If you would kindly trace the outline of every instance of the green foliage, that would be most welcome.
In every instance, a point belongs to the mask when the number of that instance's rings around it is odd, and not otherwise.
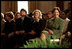
[[[65,41],[67,40],[63,41],[62,45],[58,44],[60,43],[52,42],[51,44],[50,40],[50,36],[52,35],[49,35],[45,33],[45,34],[47,38],[48,39],[43,39],[43,38],[40,40],[35,39],[37,40],[31,40],[31,42],[27,42],[26,40],[27,45],[25,45],[22,47],[19,48],[69,48],[71,44],[72,43]]]

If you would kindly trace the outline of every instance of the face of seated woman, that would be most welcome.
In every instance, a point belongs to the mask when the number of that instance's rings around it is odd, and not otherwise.
[[[8,16],[7,15],[7,19],[10,23],[10,20],[13,20]]]
[[[56,10],[53,12],[54,18],[58,18],[59,16],[59,12],[60,11]]]
[[[18,14],[14,17],[17,19],[21,18],[21,16],[22,15]]]
[[[52,18],[52,12],[48,12],[46,19],[47,18],[48,19]]]
[[[34,14],[35,19],[39,19],[39,12],[37,10]]]
[[[4,18],[6,22],[8,19],[7,18],[7,14]]]
[[[64,19],[66,18],[66,16],[64,12],[61,13],[61,18]]]

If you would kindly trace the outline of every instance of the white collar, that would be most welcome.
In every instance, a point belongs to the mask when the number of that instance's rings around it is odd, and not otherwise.
[[[33,21],[35,22],[39,22],[40,19],[36,20]]]

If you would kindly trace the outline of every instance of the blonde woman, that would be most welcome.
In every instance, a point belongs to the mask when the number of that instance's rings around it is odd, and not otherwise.
[[[32,29],[30,33],[32,36],[29,37],[33,38],[40,37],[41,35],[41,33],[43,29],[43,25],[42,14],[40,10],[34,10],[33,13],[32,19],[33,17]]]
[[[8,35],[13,32],[15,32],[15,23],[13,19],[13,14],[12,14],[9,12],[7,12],[7,14],[6,12],[4,16],[8,19],[7,20],[5,23],[5,26],[3,30],[3,33],[7,33],[5,34]]]
[[[4,25],[5,27],[4,15],[5,14],[1,13],[1,48],[3,48],[5,44],[5,39],[4,36],[5,38],[5,33],[3,33]]]
[[[5,14],[1,13],[1,33],[2,33],[5,23],[4,19],[4,15]]]

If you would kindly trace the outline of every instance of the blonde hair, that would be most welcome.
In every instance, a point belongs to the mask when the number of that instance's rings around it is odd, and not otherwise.
[[[13,16],[13,20],[15,20],[15,16],[13,12],[11,10],[10,12]]]
[[[1,14],[1,15],[4,19],[4,14],[2,13]]]
[[[33,11],[33,14],[37,11],[39,12],[39,19],[42,19],[42,12],[39,10],[37,9]],[[34,15],[31,17],[34,18],[35,18]]]
[[[9,13],[14,17],[12,18],[15,22],[15,16],[13,12],[11,11],[7,12],[5,13],[7,14]]]

